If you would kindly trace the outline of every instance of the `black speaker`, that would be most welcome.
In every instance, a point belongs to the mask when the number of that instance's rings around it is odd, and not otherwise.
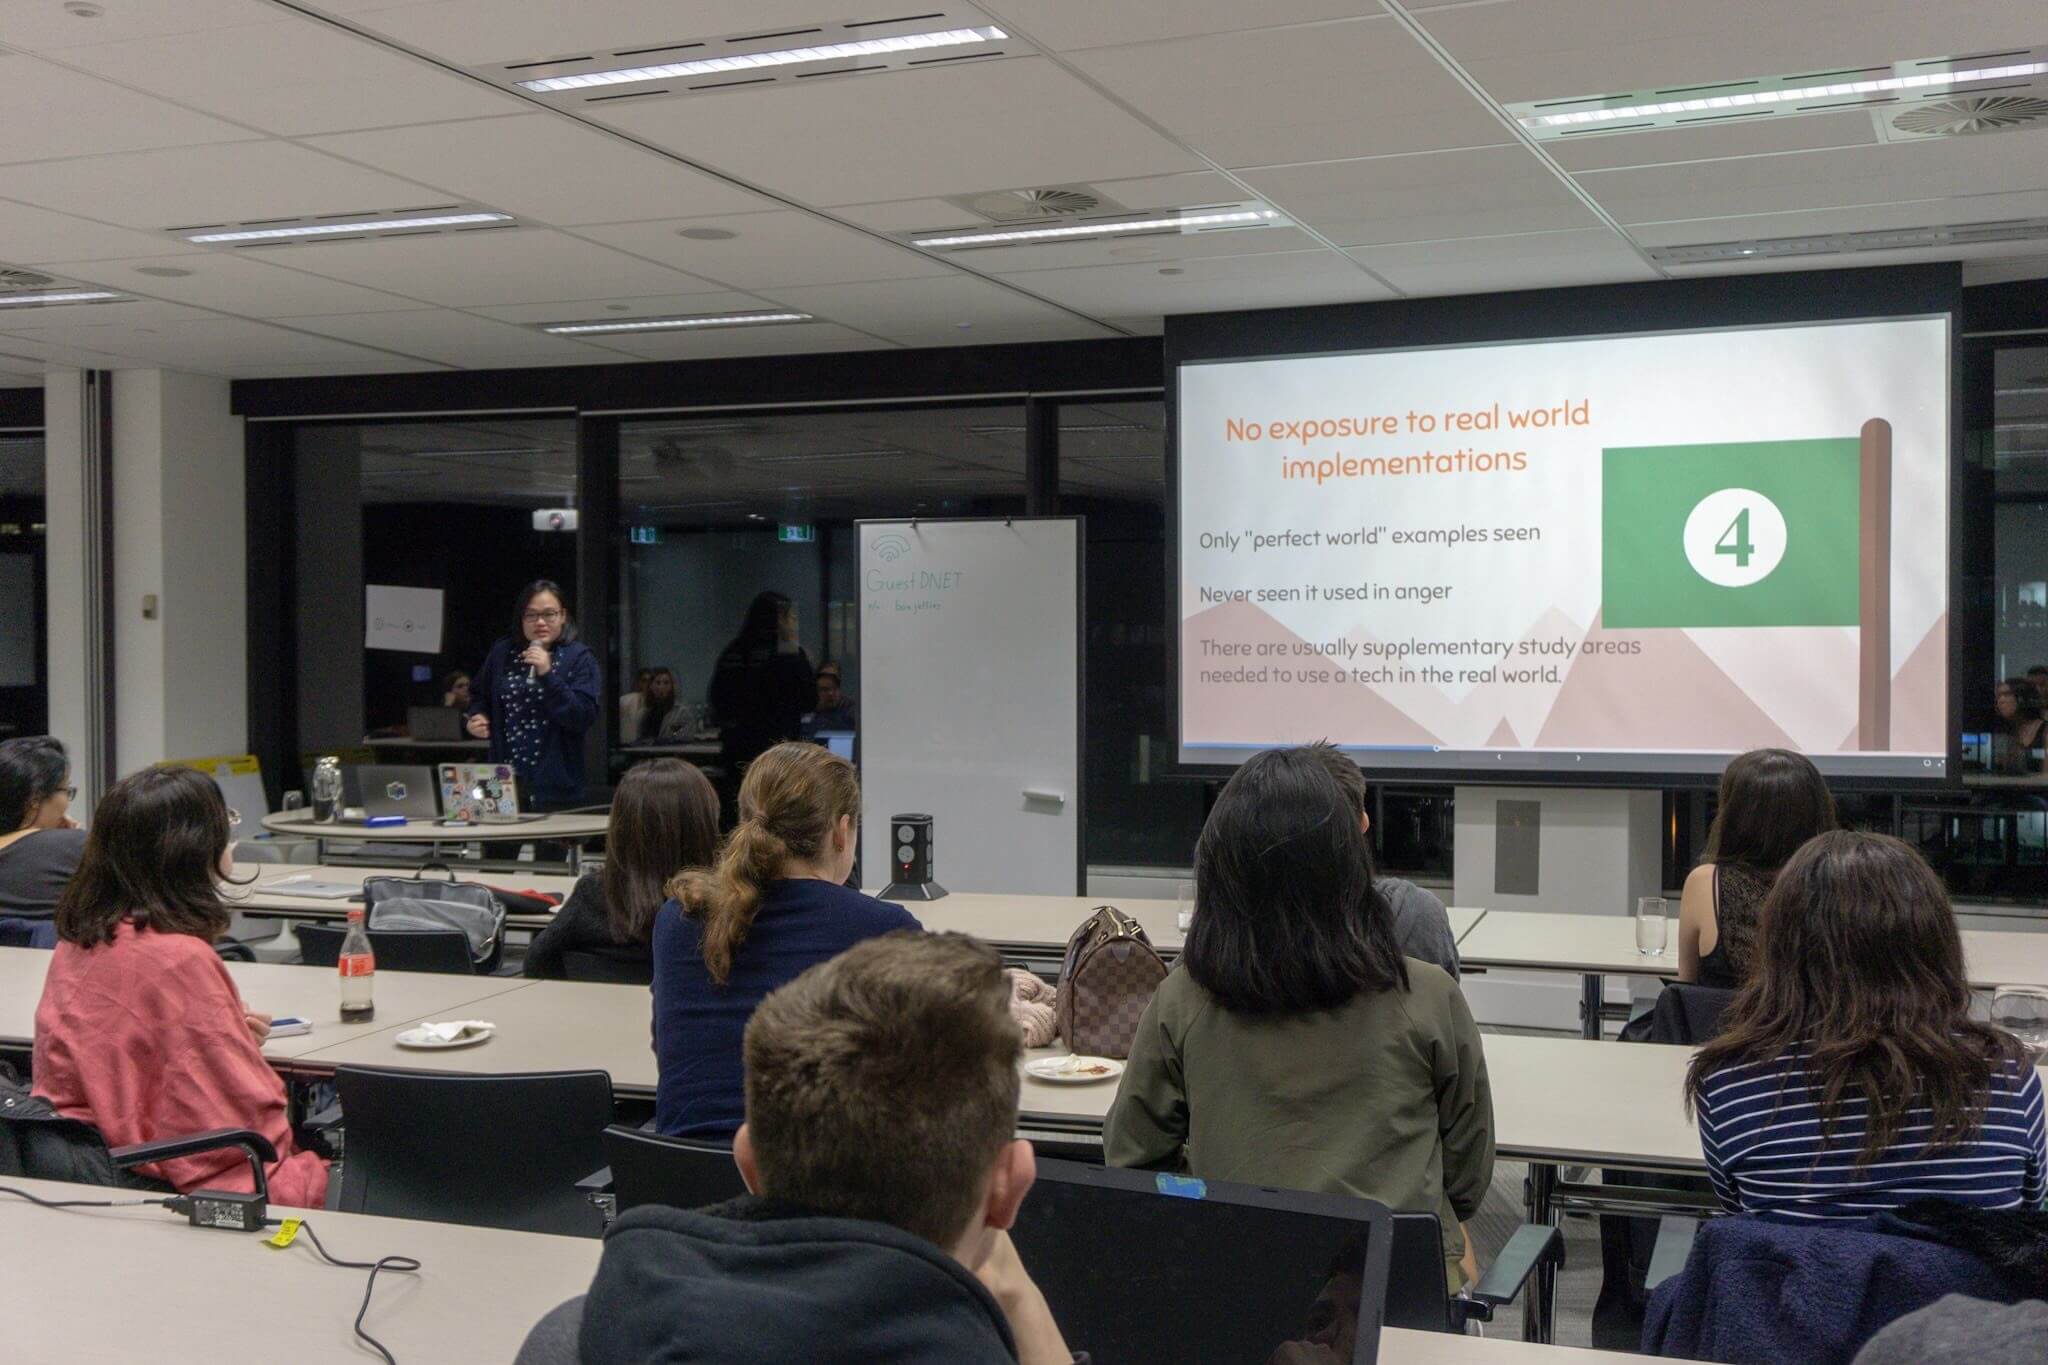
[[[891,882],[881,894],[881,898],[902,901],[931,901],[947,896],[947,891],[933,880],[932,836],[933,817],[927,814],[900,814],[891,817],[889,831]]]

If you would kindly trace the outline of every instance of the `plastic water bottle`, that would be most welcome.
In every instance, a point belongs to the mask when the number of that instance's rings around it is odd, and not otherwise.
[[[364,908],[351,908],[347,915],[347,929],[340,951],[338,963],[340,982],[340,1017],[343,1023],[358,1023],[372,1020],[374,1016],[373,987],[375,965],[374,954],[367,935]]]
[[[343,789],[343,783],[338,758],[333,756],[321,757],[316,765],[312,780],[314,818],[316,822],[332,822],[336,818]]]

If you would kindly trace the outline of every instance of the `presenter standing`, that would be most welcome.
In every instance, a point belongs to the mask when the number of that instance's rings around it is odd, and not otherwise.
[[[719,729],[725,778],[721,793],[730,802],[749,762],[777,744],[800,737],[803,716],[814,708],[816,684],[811,662],[798,643],[798,620],[794,602],[778,592],[762,591],[752,600],[739,633],[718,657],[708,695]]]
[[[511,764],[535,808],[575,806],[584,799],[583,737],[598,716],[600,676],[595,654],[575,639],[576,631],[560,587],[547,579],[528,584],[518,595],[515,632],[495,642],[473,678],[466,730],[473,737],[490,741],[490,761]]]

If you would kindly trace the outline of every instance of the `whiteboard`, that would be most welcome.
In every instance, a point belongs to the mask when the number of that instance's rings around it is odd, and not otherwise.
[[[858,743],[863,793],[863,875],[877,889],[888,880],[891,815],[914,813],[933,815],[933,877],[946,890],[1070,896],[1086,894],[1081,838],[1082,790],[1081,632],[1083,521],[1080,517],[858,521],[861,596]]]

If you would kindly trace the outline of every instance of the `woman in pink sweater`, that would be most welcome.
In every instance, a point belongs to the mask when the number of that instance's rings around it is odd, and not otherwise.
[[[98,804],[80,865],[54,911],[57,945],[36,1013],[32,1087],[64,1115],[91,1123],[113,1147],[225,1127],[254,1129],[274,1143],[280,1158],[267,1172],[271,1202],[316,1209],[325,1203],[327,1163],[294,1143],[283,1082],[260,1053],[270,1018],[249,1012],[212,945],[231,920],[218,888],[229,869],[230,814],[213,779],[188,768],[142,770],[118,782]],[[136,1168],[185,1192],[202,1187],[248,1191],[254,1186],[246,1157],[234,1148]]]

